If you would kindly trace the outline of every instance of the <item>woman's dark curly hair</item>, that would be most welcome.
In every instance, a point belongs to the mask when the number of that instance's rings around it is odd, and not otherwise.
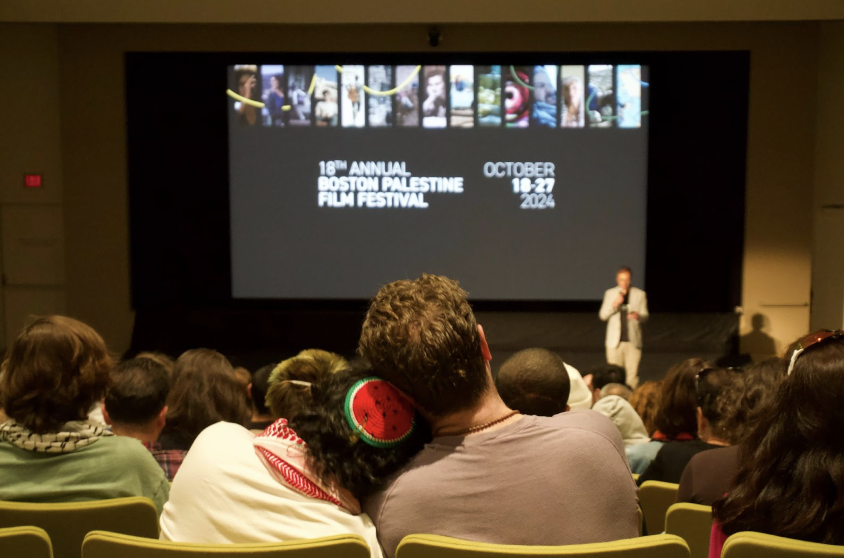
[[[358,361],[336,374],[323,375],[312,387],[312,407],[288,422],[292,429],[305,441],[313,469],[326,481],[333,481],[353,494],[356,498],[361,499],[380,487],[387,477],[401,468],[432,438],[426,422],[417,415],[414,431],[409,437],[395,447],[381,448],[372,446],[354,436],[345,416],[344,408],[347,392],[359,380],[373,376],[372,370],[365,363]]]
[[[749,436],[742,445],[739,470],[728,495],[713,505],[714,515],[727,535],[742,531],[754,531],[801,540],[837,545],[844,545],[844,439],[841,435],[844,421],[844,338],[833,338],[808,348],[797,360],[792,373],[780,384],[774,404],[767,407]]]
[[[661,382],[658,409],[654,421],[658,430],[671,441],[681,433],[686,433],[694,435],[697,431],[696,409],[698,405],[695,384],[695,376],[704,369],[714,367],[702,359],[695,358],[686,360],[671,367]]]
[[[719,418],[715,421],[710,421],[714,430],[722,430],[722,437],[731,444],[738,444],[748,437],[763,412],[775,399],[778,387],[785,374],[785,362],[779,358],[772,358],[749,367],[742,373],[734,375],[730,388],[720,395],[715,402],[714,407]]]

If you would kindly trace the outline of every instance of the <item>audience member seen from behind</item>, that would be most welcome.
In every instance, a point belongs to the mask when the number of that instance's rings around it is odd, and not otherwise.
[[[163,367],[166,371],[169,379],[172,379],[176,361],[166,354],[159,352],[152,351],[152,352],[139,352],[134,358],[145,358],[153,360]]]
[[[158,361],[147,358],[135,358],[119,364],[111,373],[111,384],[107,392],[102,406],[102,410],[105,421],[112,426],[112,431],[115,435],[131,437],[140,440],[149,451],[162,468],[168,480],[172,481],[180,466],[186,452],[182,450],[164,450],[157,441],[166,423],[167,408],[166,403],[169,392],[169,377],[166,369]]]
[[[726,494],[739,466],[740,445],[755,425],[761,412],[772,404],[779,384],[785,373],[785,364],[782,359],[773,358],[753,366],[743,373],[736,374],[730,387],[718,397],[715,403],[718,420],[710,420],[710,427],[714,432],[722,431],[720,437],[731,445],[725,447],[702,452],[694,456],[686,467],[681,478],[677,501],[711,505]]]
[[[489,364],[491,357],[482,329],[475,320],[465,292],[454,280],[426,274],[414,281],[404,280],[385,285],[374,298],[363,324],[359,352],[371,362],[376,375],[385,378],[410,397],[430,425],[435,438],[409,464],[363,504],[374,521],[387,556],[394,556],[398,543],[409,533],[428,533],[493,543],[543,545],[558,545],[607,541],[637,536],[637,493],[624,458],[623,444],[616,428],[605,417],[590,411],[562,413],[552,417],[522,416],[503,402],[494,385]],[[552,518],[574,518],[578,521],[547,521]]]
[[[766,407],[742,447],[738,472],[727,497],[714,503],[713,510],[715,520],[710,547],[710,557],[720,557],[725,537],[740,531],[753,531],[800,540],[835,545],[844,545],[844,488],[841,481],[844,468],[844,447],[840,433],[844,426],[844,331],[822,331],[803,338],[791,362],[792,366],[779,387],[774,404]]]
[[[628,446],[626,449],[631,471],[635,474],[643,474],[655,457],[665,442],[672,441],[686,442],[696,439],[697,426],[696,411],[697,405],[695,387],[695,377],[698,372],[712,366],[702,359],[696,358],[686,360],[671,367],[660,384],[654,419],[656,430],[652,435],[650,443]]]
[[[220,422],[201,432],[175,481],[161,520],[161,539],[174,541],[224,544],[290,541],[350,533],[364,537],[374,558],[383,556],[370,518],[361,512],[359,502],[418,451],[430,437],[423,422],[415,419],[412,404],[388,383],[373,377],[368,369],[359,364],[351,368],[341,357],[322,351],[308,351],[322,353],[317,359],[302,358],[271,378],[271,398],[275,404],[283,403],[296,414],[290,421],[282,417],[257,436],[239,424]]]
[[[652,437],[656,431],[655,417],[657,413],[659,402],[660,382],[652,381],[646,381],[635,389],[628,400],[631,405],[642,419],[649,437]]]
[[[530,348],[515,353],[502,364],[497,377],[496,386],[502,400],[507,407],[519,410],[522,414],[549,417],[569,410],[568,401],[571,386],[569,376],[563,361],[557,354],[542,348]]]
[[[632,395],[633,392],[627,385],[618,383],[608,383],[599,391],[599,399],[612,395],[620,397],[626,401],[628,401]]]
[[[147,450],[135,440],[114,435],[105,428],[87,422],[88,410],[105,395],[109,382],[109,373],[114,363],[101,337],[89,326],[71,318],[60,316],[50,316],[37,319],[25,327],[10,347],[0,373],[0,404],[9,418],[0,428],[0,469],[2,473],[0,500],[7,501],[52,503],[140,496],[150,498],[160,511],[169,494],[169,485],[161,469]]]
[[[695,439],[689,440],[676,439],[668,442],[661,448],[652,462],[638,480],[640,484],[649,480],[659,481],[677,484],[680,480],[684,470],[693,456],[703,451],[715,449],[730,445],[730,439],[726,429],[727,424],[726,417],[722,414],[718,401],[725,392],[732,389],[731,384],[736,373],[723,369],[705,367],[694,376],[692,385],[695,392],[696,403],[695,414],[696,418]]]
[[[628,394],[629,390],[626,385],[615,383],[608,383],[599,392],[600,396],[591,409],[602,414],[611,420],[619,430],[626,447],[631,445],[648,443],[650,440],[643,422],[635,410],[623,396],[616,393]]]
[[[251,418],[251,409],[247,390],[236,376],[230,363],[221,353],[207,349],[195,349],[184,352],[176,361],[170,393],[168,399],[167,423],[159,439],[162,449],[188,451],[196,437],[204,428],[221,421],[232,422],[237,424],[248,425]]]
[[[266,402],[267,391],[269,387],[269,377],[275,367],[274,363],[260,368],[252,375],[252,382],[250,390],[250,394],[253,408],[251,421],[249,425],[249,429],[258,434],[271,424],[273,420]]]
[[[311,386],[322,378],[327,373],[332,375],[349,367],[346,360],[331,352],[315,349],[302,351],[297,355],[278,364],[272,371],[269,378],[269,386],[267,391],[266,402],[273,419],[284,418],[288,420],[294,420],[301,414],[309,411],[311,406]]]
[[[601,397],[601,391],[607,384],[620,384],[625,385],[626,373],[623,367],[611,364],[607,364],[594,368],[591,373],[584,378],[592,393],[592,398],[593,406]]]

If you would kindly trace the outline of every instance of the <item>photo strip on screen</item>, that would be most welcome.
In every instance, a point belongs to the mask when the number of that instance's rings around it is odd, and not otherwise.
[[[370,92],[368,100],[368,125],[371,127],[391,127],[393,123],[392,100],[393,95],[387,94],[380,95]],[[370,91],[382,92],[384,93],[389,92],[392,88],[392,66],[384,65],[372,65],[367,67],[367,85]]]
[[[500,127],[502,122],[501,117],[502,108],[501,101],[501,65],[491,65],[489,66],[478,66],[478,92],[477,115],[478,125],[482,127]]]
[[[567,128],[643,128],[649,98],[648,67],[637,64],[549,65],[470,65],[466,64],[417,66],[407,65],[332,65],[240,64],[227,67],[229,105],[232,122],[240,126],[377,128],[394,127],[423,127],[429,129],[488,127],[526,128],[530,127]]]
[[[614,65],[590,65],[587,67],[588,81],[587,100],[586,105],[589,127],[600,128],[613,128],[616,119],[615,110],[614,75]]]
[[[396,67],[396,82],[397,86],[401,86],[396,94],[396,101],[395,105],[396,113],[396,125],[402,127],[419,127],[419,114],[420,110],[419,101],[419,71],[417,66],[400,65]]]
[[[423,128],[447,128],[446,77],[446,67],[441,65],[423,66],[423,79],[425,84],[424,93],[425,98],[422,104],[423,122]]]
[[[617,122],[619,128],[636,128],[641,127],[642,95],[641,65],[618,65],[616,78],[617,84]]]
[[[585,66],[581,65],[563,65],[560,72],[561,78],[561,83],[560,87],[562,100],[560,126],[568,128],[583,128],[585,124]]]
[[[474,67],[470,65],[451,65],[449,69],[450,86],[449,90],[450,104],[450,119],[449,126],[453,128],[471,128],[474,124],[474,108],[475,104],[474,93]]]
[[[229,90],[233,92],[231,105],[237,117],[238,125],[253,126],[260,124],[262,117],[262,111],[260,99],[261,87],[257,65],[241,64],[229,68]]]
[[[289,126],[311,126],[311,93],[310,95],[311,84],[314,78],[314,66],[287,66],[288,74],[288,94],[290,107],[288,119]]]
[[[504,91],[505,125],[509,128],[528,128],[530,119],[531,105],[532,73],[526,66],[511,66],[504,67]]]
[[[363,89],[364,81],[364,66],[360,65],[344,65],[342,69],[341,79],[342,89],[341,95],[342,101],[341,117],[342,127],[347,128],[363,128],[365,125],[365,93]]]
[[[314,117],[315,125],[321,127],[336,127],[339,123],[339,116],[337,70],[334,65],[323,65],[315,67],[315,72],[316,78],[314,92]]]
[[[531,126],[557,127],[557,79],[558,67],[554,65],[538,65],[533,67],[533,105],[531,113]]]
[[[264,87],[261,97],[264,106],[262,110],[262,124],[265,126],[284,126],[285,115],[286,111],[282,109],[287,103],[287,97],[285,93],[285,89],[286,83],[283,65],[262,65],[260,68],[260,73]]]

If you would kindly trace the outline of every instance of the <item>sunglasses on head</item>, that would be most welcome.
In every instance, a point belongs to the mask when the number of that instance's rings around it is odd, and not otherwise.
[[[700,383],[703,378],[710,373],[715,370],[715,368],[709,367],[705,367],[695,375],[695,391],[699,400],[702,396],[700,390]]]
[[[798,347],[792,354],[787,371],[787,376],[789,376],[792,372],[797,359],[805,350],[814,345],[820,344],[829,339],[836,338],[844,335],[844,331],[840,330],[821,330],[801,338],[798,342]]]

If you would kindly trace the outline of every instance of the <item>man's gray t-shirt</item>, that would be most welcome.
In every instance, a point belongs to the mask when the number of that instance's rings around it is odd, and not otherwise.
[[[364,509],[375,523],[379,539],[388,557],[393,557],[400,540],[408,534],[435,534],[482,542],[525,545],[562,545],[610,541],[638,536],[637,511],[637,489],[627,464],[623,443],[618,430],[609,419],[593,410],[567,412],[551,417],[524,416],[518,421],[497,429],[466,436],[444,436],[435,438],[378,492],[364,502]]]

